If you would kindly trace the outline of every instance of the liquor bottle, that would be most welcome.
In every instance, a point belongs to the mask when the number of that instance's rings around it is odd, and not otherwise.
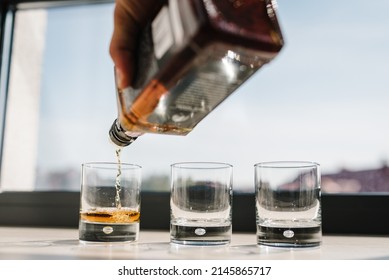
[[[147,133],[186,135],[207,115],[259,69],[274,58],[283,47],[283,40],[276,14],[276,4],[274,0],[168,0],[148,26],[143,30],[138,46],[138,56],[136,64],[136,72],[133,86],[123,89],[117,89],[118,107],[118,117],[114,122],[110,130],[110,138],[116,145],[124,147],[130,144],[140,135]]]

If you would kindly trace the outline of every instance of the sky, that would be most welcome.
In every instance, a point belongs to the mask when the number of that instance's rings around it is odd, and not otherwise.
[[[286,160],[302,160],[319,162],[323,173],[335,172],[341,168],[356,169],[376,168],[389,159],[389,132],[387,123],[389,119],[389,83],[387,66],[389,61],[389,18],[386,13],[389,8],[389,2],[381,0],[368,4],[364,1],[300,1],[278,0],[278,16],[286,43],[278,57],[263,68],[209,115],[188,136],[176,136],[145,134],[122,152],[122,161],[139,164],[143,167],[144,176],[156,174],[169,174],[171,163],[186,161],[209,161],[228,162],[234,166],[234,185],[239,186],[253,185],[254,163],[265,161]],[[115,161],[114,147],[108,142],[108,130],[117,115],[113,76],[113,64],[107,51],[112,30],[112,4],[95,6],[49,10],[41,106],[40,142],[38,163],[43,168],[57,169],[80,166],[83,161]]]

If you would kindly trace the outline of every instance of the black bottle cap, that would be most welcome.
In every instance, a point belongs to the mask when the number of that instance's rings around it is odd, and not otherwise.
[[[124,147],[129,145],[133,143],[137,138],[138,137],[132,137],[126,134],[122,127],[120,125],[117,120],[115,120],[112,125],[109,131],[109,136],[112,143],[120,147]]]

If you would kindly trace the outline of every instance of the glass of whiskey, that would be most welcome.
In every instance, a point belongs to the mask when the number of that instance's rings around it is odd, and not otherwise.
[[[140,207],[141,166],[125,163],[96,162],[82,164],[81,187],[80,215],[79,222],[79,237],[80,241],[95,242],[127,242],[136,241],[139,235]]]
[[[320,198],[321,194],[320,187],[321,182],[320,165],[313,162],[291,161],[286,161],[282,162],[265,162],[255,164],[255,185],[257,240],[257,244],[280,247],[309,247],[320,246],[322,234],[321,227],[321,202]]]
[[[184,163],[176,163],[171,166],[171,195],[170,206],[171,210],[170,233],[171,243],[175,244],[208,246],[206,245],[227,245],[231,242],[232,223],[231,225],[232,205],[232,171],[233,167],[229,164],[213,162],[188,162]]]

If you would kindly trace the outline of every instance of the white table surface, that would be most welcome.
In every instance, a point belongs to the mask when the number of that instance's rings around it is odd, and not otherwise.
[[[169,243],[169,233],[164,231],[141,231],[139,241],[132,243],[84,244],[79,242],[77,229],[35,228],[0,227],[0,260],[63,260],[69,259],[73,260],[84,259],[92,260],[131,259],[147,260],[152,259],[162,260],[181,259],[185,260],[196,259],[222,259],[250,260],[254,259],[263,260],[287,260],[291,259],[302,260],[317,260],[321,259],[330,260],[365,260],[369,259],[378,260],[389,260],[389,236],[332,236],[324,235],[322,245],[315,248],[291,249],[269,247],[256,245],[255,234],[233,233],[231,246],[198,247],[173,245]]]

